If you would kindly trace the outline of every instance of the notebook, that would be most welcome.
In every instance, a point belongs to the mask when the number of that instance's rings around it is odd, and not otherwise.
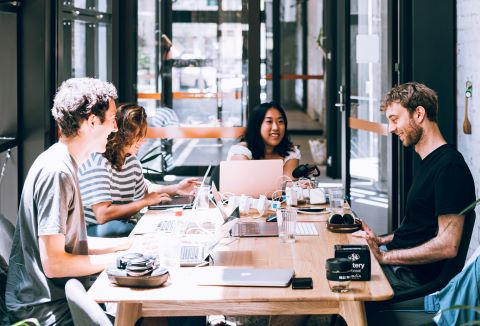
[[[270,269],[272,268],[227,268],[223,269],[219,268],[211,268],[204,270],[202,270],[199,279],[199,285],[211,285],[234,286],[274,287],[287,287],[289,284],[291,279],[294,275],[294,270],[291,268]]]
[[[225,161],[220,162],[219,184],[220,192],[241,195],[243,194],[254,197],[258,197],[261,195],[265,195],[270,198],[275,191],[279,190],[281,191],[283,171],[283,160],[247,160]]]
[[[156,210],[162,210],[171,208],[176,207],[190,208],[194,208],[196,200],[196,197],[192,195],[177,195],[172,197],[170,202],[156,205],[151,205],[150,204],[149,209]],[[205,183],[206,178],[208,175],[211,168],[211,164],[210,164],[207,169],[203,177],[201,185]]]

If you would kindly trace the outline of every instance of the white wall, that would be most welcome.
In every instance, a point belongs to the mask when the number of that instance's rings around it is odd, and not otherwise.
[[[463,155],[470,168],[475,180],[477,199],[480,195],[480,85],[480,8],[478,0],[458,0],[457,3],[457,131],[458,149]],[[471,81],[473,84],[473,96],[469,102],[468,108],[469,112],[469,118],[472,128],[472,135],[467,135],[463,133],[463,125],[465,102],[465,89],[466,81]],[[480,245],[480,206],[477,206],[476,212],[477,218],[471,241],[469,255]]]

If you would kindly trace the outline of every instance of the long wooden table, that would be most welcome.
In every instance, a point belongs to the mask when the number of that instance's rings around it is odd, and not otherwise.
[[[247,267],[270,268],[294,268],[296,277],[313,277],[313,290],[292,290],[290,286],[286,288],[201,286],[197,285],[198,279],[196,268],[181,268],[171,271],[171,280],[161,287],[153,289],[136,289],[112,285],[108,280],[106,273],[102,273],[90,289],[87,294],[98,302],[118,302],[116,325],[134,325],[137,318],[159,316],[238,315],[277,315],[340,314],[349,325],[367,325],[363,301],[387,300],[393,296],[393,292],[379,264],[372,254],[371,281],[365,282],[351,282],[351,292],[339,294],[331,292],[326,279],[325,263],[326,259],[334,256],[333,245],[338,244],[365,244],[365,240],[353,237],[349,234],[332,233],[326,229],[326,214],[318,215],[299,215],[299,220],[314,222],[320,236],[297,236],[297,241],[293,244],[281,243],[278,238],[226,238],[216,248],[213,254],[215,266],[202,268]],[[139,223],[151,223],[163,215],[157,213],[146,214]]]

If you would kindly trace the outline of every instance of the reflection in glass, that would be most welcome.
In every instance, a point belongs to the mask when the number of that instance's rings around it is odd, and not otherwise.
[[[351,82],[351,117],[363,120],[380,123],[385,121],[384,115],[379,109],[382,96],[387,89],[386,81],[388,80],[386,65],[388,49],[386,40],[387,28],[387,3],[380,1],[357,0],[352,2],[351,15],[359,19],[352,19],[351,28],[352,59]],[[386,137],[370,132],[357,132],[352,129],[351,150],[351,173],[353,177],[371,180],[379,189],[386,189],[386,164],[387,160]],[[377,41],[376,47],[371,45]]]
[[[98,78],[105,81],[109,80],[108,71],[108,65],[110,64],[107,57],[108,53],[108,49],[107,45],[108,39],[109,25],[101,23],[98,26],[98,34],[97,38],[98,42],[97,47],[98,69]]]
[[[86,4],[87,1],[85,0],[74,0],[73,2],[73,6],[77,8],[87,9]]]
[[[86,37],[87,23],[80,21],[73,21],[72,28],[72,35],[73,33],[72,42],[72,46],[71,50],[72,56],[72,66],[71,77],[83,77],[87,76],[86,67],[86,57],[87,59],[86,50]]]
[[[110,8],[109,0],[96,0],[96,6],[95,6],[97,11],[104,12],[109,12],[111,11]]]
[[[137,59],[137,83],[138,91],[144,93],[156,93],[160,90],[156,89],[158,80],[159,89],[161,89],[161,76],[156,77],[156,44],[157,42],[156,37],[159,32],[156,28],[155,2],[150,0],[138,0],[138,38],[137,42],[138,46]],[[149,101],[155,108],[155,101]],[[157,63],[161,67],[162,63],[161,61]]]
[[[204,1],[192,0],[178,0],[173,2],[172,6],[174,11],[175,10],[210,11],[218,11],[218,6],[219,0],[208,0]],[[242,0],[221,0],[222,5],[221,10],[226,11],[240,11],[242,8]]]

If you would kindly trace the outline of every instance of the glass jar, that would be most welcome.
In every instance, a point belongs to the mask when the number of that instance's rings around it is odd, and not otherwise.
[[[349,259],[345,258],[329,258],[326,262],[326,274],[329,286],[332,292],[341,293],[348,292],[350,289],[350,283],[352,271],[352,263]]]

